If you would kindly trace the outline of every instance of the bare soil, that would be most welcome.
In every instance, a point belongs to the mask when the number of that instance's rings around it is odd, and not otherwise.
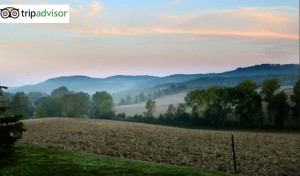
[[[299,134],[293,133],[276,133],[254,132],[226,131],[200,130],[196,130],[145,124],[115,121],[82,119],[56,118],[49,118],[45,119],[24,120],[25,127],[27,130],[24,134],[23,139],[18,143],[28,145],[69,150],[90,152],[98,154],[141,160],[180,165],[185,165],[211,169],[220,171],[233,172],[233,167],[231,141],[231,133],[235,138],[235,144],[237,160],[237,167],[238,173],[245,175],[299,175],[300,161],[300,139]]]

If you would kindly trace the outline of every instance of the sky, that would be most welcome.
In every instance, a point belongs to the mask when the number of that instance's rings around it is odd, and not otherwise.
[[[205,73],[229,71],[238,67],[243,67],[265,63],[273,63],[280,64],[299,63],[299,0],[177,0],[107,0],[93,1],[87,0],[83,1],[73,0],[13,0],[2,0],[0,4],[20,4],[24,5],[37,4],[70,4],[70,24],[0,24],[0,85],[10,86],[18,86],[38,83],[54,77],[76,75],[83,75],[93,77],[106,77],[116,75],[147,75],[164,76],[181,73],[189,74],[196,73]]]

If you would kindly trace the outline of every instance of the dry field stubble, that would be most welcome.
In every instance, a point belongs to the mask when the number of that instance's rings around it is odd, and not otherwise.
[[[100,120],[80,119],[53,118],[49,119],[45,119],[25,120],[24,123],[27,130],[20,142],[22,144],[69,150],[84,151],[105,155],[172,164],[193,166],[223,171],[232,172],[231,133],[235,138],[237,161],[237,168],[239,173],[247,175],[295,175],[299,174],[300,151],[299,148],[300,141],[299,134],[237,132],[183,129],[171,127],[125,122]]]

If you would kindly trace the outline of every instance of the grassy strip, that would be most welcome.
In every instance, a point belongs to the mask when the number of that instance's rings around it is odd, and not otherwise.
[[[177,166],[140,161],[104,156],[102,156],[80,152],[74,152],[50,149],[24,146],[19,146],[14,154],[10,157],[1,161],[0,162],[0,176],[41,176],[39,175],[47,176],[65,176],[69,175],[76,176],[111,175],[197,175],[208,176],[219,175],[231,175],[226,173],[211,171],[203,169],[192,167]]]

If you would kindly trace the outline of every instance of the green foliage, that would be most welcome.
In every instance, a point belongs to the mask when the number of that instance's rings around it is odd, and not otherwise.
[[[173,120],[175,117],[176,110],[175,106],[171,104],[170,106],[169,104],[167,111],[165,115],[166,117],[167,118],[171,120]]]
[[[58,117],[62,116],[71,117],[80,117],[88,114],[88,112],[90,108],[90,98],[89,94],[81,92],[77,93],[66,91],[66,87],[62,87],[53,91],[52,94],[53,96],[49,97],[43,96],[36,100],[35,103],[37,107],[35,117],[47,117],[45,116],[54,117]]]
[[[114,113],[113,109],[114,105],[113,104],[113,100],[111,95],[104,91],[100,91],[102,92],[96,92],[92,97],[93,107],[92,112],[92,116],[96,118],[110,118],[114,117]]]
[[[275,118],[275,112],[277,109],[276,105],[275,104],[275,91],[279,89],[280,87],[279,83],[279,79],[275,78],[271,79],[268,79],[263,82],[261,86],[261,93],[264,97],[263,98],[264,101],[268,103],[267,106],[268,115],[269,121],[273,122]]]
[[[259,127],[262,126],[263,117],[262,112],[262,100],[261,96],[257,93],[257,89],[258,87],[256,83],[250,80],[246,80],[238,84],[237,88],[236,86],[236,91],[234,101],[234,105],[236,105],[235,109],[235,113],[239,116],[240,120],[240,124],[244,127],[249,127],[251,128],[257,126]]]
[[[271,100],[273,98],[275,91],[279,89],[280,87],[279,83],[279,79],[275,78],[271,78],[273,79],[268,79],[263,82],[261,86],[261,92],[264,96],[263,100],[267,102]]]
[[[186,112],[186,105],[184,103],[180,103],[177,108],[176,110],[176,114],[174,115],[179,116]]]
[[[190,175],[221,176],[230,175],[232,174],[215,171],[211,171],[204,169],[193,167],[169,165],[128,159],[104,156],[79,152],[65,151],[41,148],[23,146],[19,148],[19,152],[0,162],[1,167],[0,172],[0,176],[11,176],[15,175],[22,176],[65,176],[88,176],[111,175],[137,175],[141,176],[146,175],[158,175],[162,176],[177,175]]]
[[[300,104],[299,106],[300,100],[299,98],[300,94],[300,80],[298,79],[293,88],[293,95],[290,96],[292,103],[293,101],[292,111],[293,117],[297,120],[298,124],[297,122],[298,126],[299,124],[298,129],[299,127],[300,129],[299,119],[300,118],[299,115],[300,115],[299,112],[299,108]]]
[[[22,138],[22,135],[25,130],[23,127],[23,123],[19,120],[23,117],[21,116],[14,116],[12,117],[0,117],[0,158],[10,155],[13,150],[13,146],[16,142]]]
[[[258,86],[254,81],[248,80],[241,82],[235,87],[230,88],[226,87],[211,87],[207,89],[190,91],[185,98],[185,104],[181,103],[176,107],[173,105],[169,105],[167,112],[161,115],[156,119],[153,115],[155,111],[155,101],[148,99],[161,96],[160,91],[154,92],[146,92],[146,97],[144,91],[138,95],[128,95],[120,101],[124,104],[132,103],[133,101],[150,100],[146,102],[146,112],[142,115],[136,115],[133,117],[126,117],[126,114],[119,114],[116,116],[113,109],[113,100],[111,95],[104,91],[95,93],[92,97],[92,102],[88,94],[81,92],[77,93],[71,92],[64,86],[52,91],[52,96],[47,96],[46,94],[38,92],[32,92],[27,95],[23,93],[11,94],[5,93],[5,97],[1,97],[0,101],[6,100],[12,108],[8,109],[12,112],[28,114],[27,117],[32,117],[32,108],[30,102],[34,102],[34,117],[38,118],[43,117],[86,117],[124,120],[140,122],[160,124],[181,125],[186,126],[190,125],[195,126],[206,126],[227,128],[228,126],[237,127],[239,122],[241,128],[249,128],[264,127],[271,128],[270,124],[274,127],[281,128],[292,127],[284,126],[286,117],[289,115],[289,107],[287,103],[287,95],[283,92],[276,93],[280,87],[278,79],[273,78],[264,81],[261,86],[261,91],[258,95],[259,90]],[[293,89],[295,95],[291,95],[293,115],[299,122],[299,79]],[[265,124],[262,112],[262,99],[267,102],[268,117],[271,123]],[[171,85],[169,89],[163,90],[179,90],[179,87]],[[192,107],[192,113],[188,114],[185,107]],[[232,112],[232,108],[235,114],[230,114],[231,119],[227,120],[228,114]],[[238,115],[238,121],[234,115]],[[6,110],[5,114],[9,115]]]
[[[284,124],[284,118],[288,116],[290,108],[289,104],[287,102],[287,95],[282,91],[280,92],[273,97],[274,101],[271,103],[274,103],[275,110],[274,113],[275,120],[274,121],[274,126],[278,128],[282,128]]]
[[[10,113],[13,115],[22,115],[26,118],[31,118],[33,114],[33,108],[31,103],[25,93],[21,92],[17,92],[15,95],[14,94],[10,103]]]
[[[120,120],[124,119],[122,120],[126,119],[126,114],[124,113],[120,113],[116,115],[117,120],[118,119],[122,119]]]
[[[36,109],[34,117],[37,118],[47,117],[48,116],[46,111],[43,106],[39,106],[37,107],[36,108]]]
[[[28,98],[32,105],[34,105],[37,100],[43,97],[47,97],[47,94],[46,93],[38,92],[29,92],[27,96],[28,96]]]
[[[186,113],[186,105],[184,103],[180,103],[176,109],[176,111],[174,115],[175,116],[175,120],[179,122],[188,122],[190,121],[190,117],[188,113]]]
[[[0,85],[0,112],[2,117],[2,112],[3,114],[6,110],[7,112],[8,107],[5,106],[5,101],[4,103],[5,97],[3,97],[3,93],[4,94],[2,90],[3,89],[7,89],[7,87],[3,86]]]
[[[0,157],[1,159],[11,154],[13,150],[13,146],[17,141],[21,139],[22,135],[25,130],[23,127],[23,123],[19,120],[24,116],[19,115],[17,116],[5,116],[4,114],[7,109],[9,109],[5,106],[5,102],[0,101]],[[4,96],[3,95],[2,90],[3,89],[7,88],[3,86],[0,86],[0,97]]]
[[[153,115],[155,111],[156,102],[152,100],[148,100],[146,103],[145,109],[146,107],[146,112],[144,112],[144,116],[147,117],[153,117]]]
[[[65,116],[70,117],[80,117],[88,113],[89,107],[89,95],[86,93],[80,92],[78,93],[74,93],[66,94],[61,97],[63,104],[63,109]]]
[[[60,87],[56,89],[51,92],[51,97],[60,97],[69,93],[69,91],[67,87],[63,86]]]
[[[230,88],[212,87],[208,89],[205,97],[206,105],[204,112],[206,118],[208,118],[209,122],[213,125],[218,125],[216,126],[224,125],[228,113],[231,112],[231,93],[232,89]]]
[[[204,103],[204,98],[206,91],[204,90],[193,90],[195,91],[190,91],[185,98],[186,105],[192,108],[192,116],[199,117],[201,117],[202,113],[201,111],[201,107],[205,102]]]
[[[287,95],[282,91],[276,94],[276,91],[280,88],[279,81],[277,78],[272,78],[274,79],[269,79],[264,81],[261,87],[262,90],[261,93],[264,96],[263,99],[267,104],[268,117],[269,121],[273,123],[273,125],[277,127],[278,128],[282,128],[283,126],[284,121],[285,117],[288,117],[289,113],[289,106],[287,102]]]
[[[224,125],[225,120],[227,115],[231,110],[231,105],[230,101],[232,97],[231,96],[232,89],[230,88],[212,87],[206,90],[197,90],[189,92],[186,97],[185,100],[188,106],[192,107],[193,114],[199,117],[203,114],[210,124],[219,126],[220,125]]]
[[[50,98],[49,97],[48,101],[46,101],[45,105],[47,108],[46,113],[47,111],[47,114],[51,117],[59,117],[63,116],[63,104],[61,97],[57,96],[55,96]]]

